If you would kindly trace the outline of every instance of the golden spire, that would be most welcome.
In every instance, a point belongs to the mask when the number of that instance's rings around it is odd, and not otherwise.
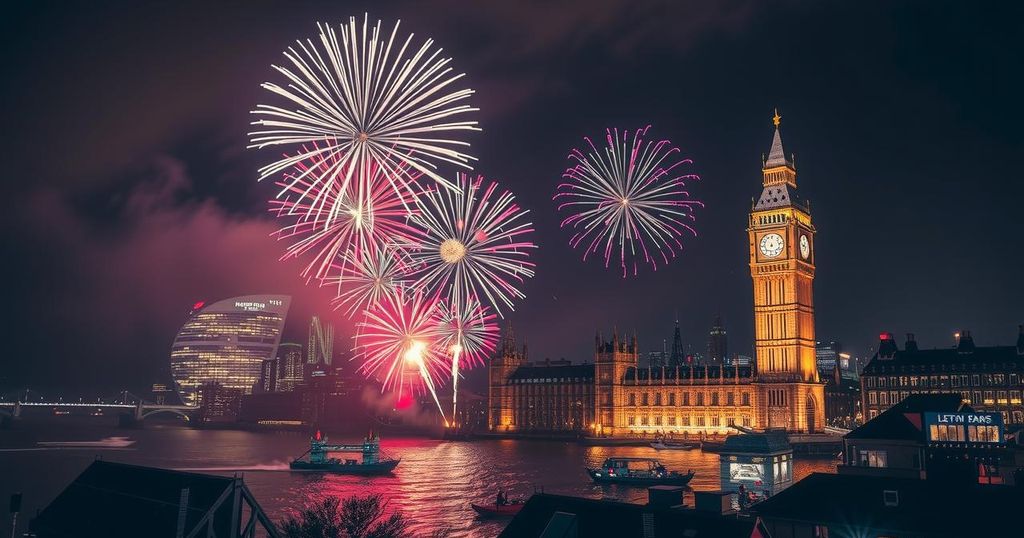
[[[777,128],[779,127],[781,120],[781,116],[778,112],[776,107],[775,110],[773,118],[772,118],[774,126]]]

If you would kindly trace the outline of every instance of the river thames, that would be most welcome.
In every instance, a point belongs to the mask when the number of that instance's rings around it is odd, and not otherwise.
[[[422,536],[447,527],[453,537],[485,537],[498,535],[505,522],[478,519],[469,504],[492,502],[499,487],[505,488],[511,497],[528,496],[537,488],[552,493],[646,502],[645,489],[594,485],[583,471],[586,466],[596,466],[609,456],[656,457],[669,469],[697,471],[690,487],[697,490],[719,490],[718,455],[699,451],[659,451],[644,447],[589,447],[570,442],[519,440],[490,440],[454,442],[411,437],[381,439],[382,450],[402,459],[393,476],[366,478],[327,474],[289,472],[287,462],[308,449],[308,436],[295,432],[259,432],[224,430],[200,430],[147,424],[147,430],[118,429],[108,421],[56,420],[22,421],[10,430],[0,430],[0,494],[5,501],[16,490],[24,493],[24,505],[18,528],[23,533],[31,516],[44,507],[94,459],[224,475],[239,473],[271,518],[277,521],[291,511],[325,495],[346,496],[379,493],[412,522],[411,530]],[[40,447],[37,442],[94,441],[117,436],[136,441],[129,449],[81,449]],[[797,460],[794,465],[794,480],[814,472],[835,472],[835,462],[827,459]],[[331,442],[360,442],[356,436],[331,436]],[[4,513],[0,527],[10,529],[9,515]],[[687,504],[692,505],[692,492],[688,492]]]

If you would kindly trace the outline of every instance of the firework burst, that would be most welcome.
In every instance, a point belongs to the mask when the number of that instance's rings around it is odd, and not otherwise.
[[[338,290],[337,295],[331,303],[337,309],[345,308],[345,315],[350,318],[357,312],[370,308],[386,296],[394,294],[406,285],[409,266],[405,250],[398,244],[388,243],[363,251],[360,257],[350,251],[346,253],[336,276],[331,276],[324,280],[324,285],[336,285]]]
[[[441,189],[426,189],[416,197],[418,212],[411,219],[424,230],[416,248],[409,251],[413,266],[414,287],[432,290],[441,296],[461,304],[473,297],[485,298],[500,316],[502,304],[513,309],[513,299],[525,297],[516,284],[534,275],[534,264],[528,261],[530,250],[537,246],[527,239],[533,231],[532,224],[524,219],[528,212],[519,207],[510,192],[504,191],[497,195],[497,182],[486,183],[481,176],[472,181],[466,174],[459,174],[457,191]]]
[[[438,344],[441,350],[447,352],[451,357],[452,388],[453,400],[453,420],[455,419],[457,408],[457,392],[459,373],[464,366],[471,367],[483,364],[485,358],[495,351],[498,338],[498,328],[495,316],[473,296],[467,300],[461,303],[450,299],[440,302],[438,306],[439,330]]]
[[[680,173],[677,168],[684,164],[693,164],[690,159],[678,159],[679,149],[666,140],[654,142],[644,140],[650,125],[632,133],[610,129],[606,130],[607,146],[599,150],[589,138],[585,138],[589,152],[573,149],[568,157],[576,163],[566,170],[554,199],[563,199],[557,209],[571,212],[561,223],[561,227],[570,227],[575,231],[569,243],[573,248],[584,247],[584,261],[592,253],[603,251],[606,268],[617,253],[624,278],[630,271],[636,276],[640,262],[649,264],[656,270],[660,261],[666,265],[683,247],[680,237],[685,233],[697,234],[689,223],[694,221],[693,207],[704,207],[701,202],[691,199],[683,181],[690,179],[698,180],[698,175]]]
[[[374,167],[380,168],[395,191],[410,191],[411,171],[424,174],[447,187],[455,187],[435,171],[439,160],[469,169],[473,157],[462,152],[470,144],[448,137],[462,131],[479,130],[475,121],[461,119],[478,110],[465,103],[474,90],[453,88],[464,75],[452,73],[451,58],[442,57],[429,38],[416,48],[411,34],[402,39],[397,22],[388,36],[381,32],[381,21],[371,26],[367,15],[361,25],[353,18],[338,27],[318,23],[319,39],[299,41],[283,53],[290,66],[272,66],[286,80],[282,83],[266,82],[262,87],[284,101],[282,106],[259,104],[253,112],[257,129],[250,133],[250,148],[300,145],[303,149],[259,169],[260,180],[288,171],[301,162],[310,163],[304,173],[292,178],[286,188],[302,184],[299,202],[327,210],[326,222],[344,213],[340,197],[329,203],[323,198],[333,192],[348,192],[351,181],[361,185],[353,192],[370,193]],[[325,185],[338,182],[337,190]],[[357,199],[355,204],[362,206],[365,200]]]
[[[365,375],[375,377],[383,383],[382,390],[392,389],[400,396],[407,393],[429,392],[443,415],[435,390],[436,381],[443,379],[450,373],[448,362],[439,351],[438,342],[439,335],[437,299],[427,299],[423,293],[408,293],[399,287],[394,293],[384,294],[380,301],[366,311],[364,320],[358,324],[359,329],[355,337],[354,360],[361,361],[361,370]]]
[[[301,273],[307,280],[318,279],[325,282],[331,274],[339,283],[347,272],[347,262],[359,262],[383,245],[391,243],[411,244],[419,234],[418,230],[408,224],[409,210],[404,199],[385,179],[383,169],[371,164],[370,183],[364,186],[371,190],[364,192],[342,191],[340,183],[331,183],[316,187],[312,185],[305,162],[296,164],[295,172],[277,184],[283,187],[284,199],[271,200],[271,211],[282,219],[294,221],[274,234],[280,239],[292,241],[281,259],[312,257]],[[328,189],[317,196],[329,207],[341,209],[334,218],[326,218],[327,211],[304,202],[303,193],[320,188]],[[325,174],[332,165],[326,161],[318,165]]]

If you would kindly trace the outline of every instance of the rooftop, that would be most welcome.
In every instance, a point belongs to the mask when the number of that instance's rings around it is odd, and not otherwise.
[[[706,538],[716,537],[729,538],[751,538],[757,536],[767,536],[767,532],[756,518],[727,516],[690,509],[664,508],[607,500],[600,500],[549,494],[538,494],[533,496],[499,536],[506,537],[540,537],[548,527],[554,516],[559,524],[568,518],[568,527],[575,523],[576,536],[584,537],[597,536],[636,536]]]
[[[541,363],[532,363],[520,366],[510,375],[509,379],[514,380],[544,378],[583,378],[592,379],[594,376],[594,366],[592,363],[570,364],[561,361],[548,365]]]
[[[1019,521],[1013,517],[1024,503],[1024,488],[997,485],[971,486],[926,480],[854,475],[815,473],[753,507],[753,511],[767,521],[784,520],[826,524],[838,535],[853,536],[883,534],[944,537],[981,536],[1010,536],[1012,527],[1019,531]]]
[[[97,460],[92,463],[31,522],[31,528],[40,538],[77,536],[140,537],[176,536],[183,490],[188,491],[183,523],[186,536],[209,516],[218,535],[228,536],[232,521],[231,494],[237,485],[251,507],[255,502],[240,479],[130,465]],[[261,516],[262,511],[255,505]]]
[[[846,439],[891,439],[917,441],[922,439],[923,433],[921,422],[921,414],[925,412],[957,412],[963,410],[971,410],[970,406],[964,406],[960,393],[941,393],[939,394],[912,394],[900,402],[894,405],[876,417],[857,428],[845,436]]]
[[[727,437],[722,451],[724,453],[746,453],[769,454],[792,451],[792,447],[789,443],[787,434],[784,432],[769,431],[764,433],[759,433],[732,435]]]

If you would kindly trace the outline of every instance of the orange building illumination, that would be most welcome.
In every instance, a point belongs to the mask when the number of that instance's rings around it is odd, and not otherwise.
[[[795,161],[785,156],[779,129],[781,117],[776,113],[774,117],[775,131],[770,153],[763,163],[763,191],[754,203],[749,218],[749,239],[750,265],[754,294],[755,343],[759,404],[757,422],[764,427],[780,427],[792,431],[811,432],[820,430],[824,424],[824,389],[818,378],[815,357],[815,334],[813,294],[815,229],[812,223],[809,206],[797,193]]]

